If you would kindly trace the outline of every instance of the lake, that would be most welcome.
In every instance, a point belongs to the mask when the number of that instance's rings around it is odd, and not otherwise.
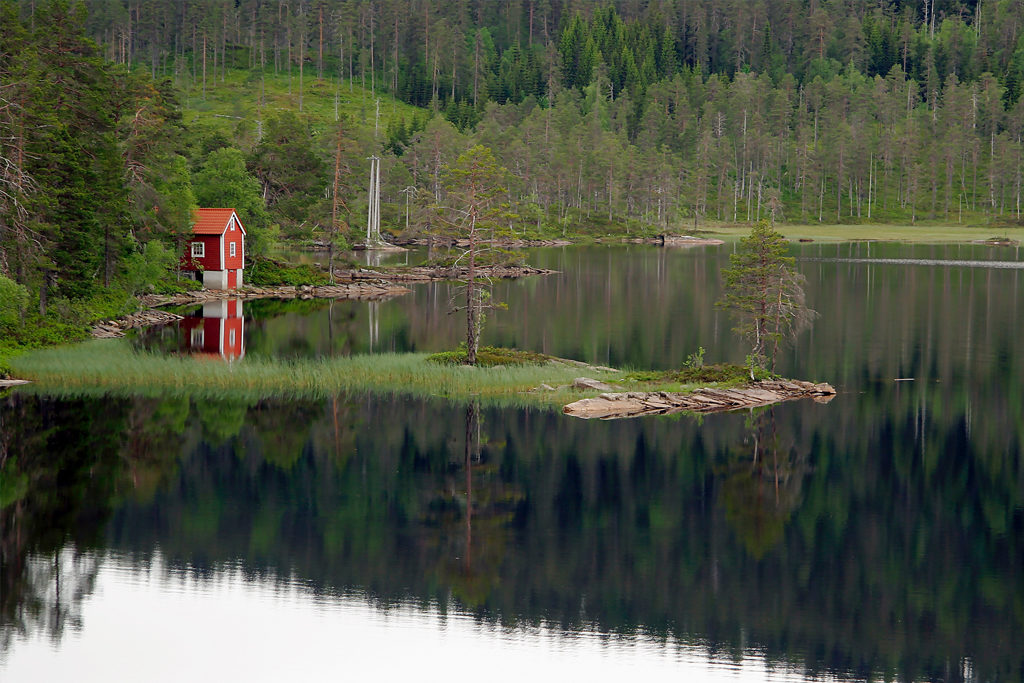
[[[1024,398],[1022,254],[1011,248],[814,243],[792,247],[817,321],[779,359],[780,374],[833,384],[840,394],[827,405],[798,401],[751,413],[593,422],[542,410],[468,405],[429,399],[351,395],[314,399],[163,396],[146,391],[96,398],[37,386],[0,397],[0,549],[0,676],[5,680],[319,679],[353,674],[438,679],[467,674],[498,680],[566,676],[597,678],[1015,680],[1024,678]],[[560,274],[496,284],[495,297],[509,308],[490,312],[483,341],[618,367],[672,368],[703,345],[706,361],[743,361],[746,350],[714,303],[732,244],[683,250],[616,246],[534,250],[527,260]],[[132,343],[213,363],[452,348],[461,339],[463,320],[447,311],[454,286],[435,282],[386,303],[246,301],[240,306],[191,311],[182,325],[143,332]]]

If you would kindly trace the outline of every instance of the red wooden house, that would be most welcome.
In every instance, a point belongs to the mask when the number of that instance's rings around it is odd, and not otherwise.
[[[196,210],[192,237],[181,259],[181,270],[193,271],[195,279],[201,281],[207,289],[234,289],[243,285],[243,275],[246,232],[233,208],[201,208]]]
[[[244,329],[244,320],[241,300],[233,299],[208,302],[203,305],[202,316],[186,317],[179,323],[183,334],[182,345],[184,351],[201,356],[220,358],[230,361],[242,358],[245,354]]]

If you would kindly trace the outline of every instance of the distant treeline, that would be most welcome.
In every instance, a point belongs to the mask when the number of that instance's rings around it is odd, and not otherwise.
[[[491,146],[516,177],[511,200],[540,227],[569,216],[628,218],[666,227],[703,217],[733,221],[772,215],[792,221],[965,220],[972,215],[1020,217],[1023,110],[1019,104],[1024,74],[1024,2],[956,0],[793,2],[777,0],[676,0],[602,3],[535,0],[432,2],[421,0],[344,0],[160,2],[89,0],[88,29],[113,61],[143,66],[196,91],[215,87],[231,69],[349,79],[441,113],[460,130]],[[396,154],[424,137],[398,127],[388,131]]]
[[[384,156],[383,227],[420,230],[433,219],[429,205],[443,201],[442,168],[471,144],[487,144],[510,173],[508,198],[515,228],[525,236],[676,230],[710,219],[844,222],[937,220],[972,224],[1020,220],[1024,170],[1024,2],[1017,0],[886,2],[687,1],[596,3],[531,0],[501,2],[172,0],[0,0],[0,273],[21,303],[0,315],[24,319],[26,305],[91,297],[102,283],[132,292],[150,286],[173,264],[196,205],[233,205],[245,214],[254,252],[272,241],[274,224],[286,235],[323,238],[333,221],[343,237],[355,237],[363,219],[365,157]],[[377,133],[363,103],[358,123],[301,103],[338,94],[340,82],[375,96],[385,93],[425,109],[388,113]],[[259,125],[215,132],[181,116],[180,95],[209,109],[226,98]],[[271,95],[278,97],[273,110],[261,109]]]
[[[611,94],[640,95],[645,88],[682,70],[730,76],[743,72],[767,73],[777,84],[790,74],[801,84],[849,66],[867,76],[885,76],[897,64],[909,78],[936,90],[953,73],[963,82],[972,82],[985,73],[993,74],[1004,89],[1007,106],[1019,100],[1024,72],[1024,4],[1017,0],[658,0],[653,2],[568,0],[292,0],[84,0],[89,9],[88,30],[114,62],[148,65],[154,76],[175,74],[213,83],[227,68],[308,69],[319,78],[334,75],[358,78],[422,107],[434,100],[520,101],[529,94],[542,97],[559,87],[584,88],[604,72]],[[37,4],[24,2],[26,12]]]

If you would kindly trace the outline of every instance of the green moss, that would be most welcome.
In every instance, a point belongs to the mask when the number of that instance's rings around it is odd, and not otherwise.
[[[741,386],[750,382],[749,369],[743,366],[725,363],[696,367],[689,367],[678,370],[652,371],[632,371],[625,374],[615,382],[626,390],[655,391],[687,391],[699,386]],[[755,369],[755,379],[760,380],[772,378],[771,373],[760,369]]]

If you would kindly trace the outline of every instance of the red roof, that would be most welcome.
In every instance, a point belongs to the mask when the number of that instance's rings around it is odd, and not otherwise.
[[[195,213],[195,222],[193,226],[193,233],[199,235],[220,235],[224,233],[228,225],[231,216],[235,213],[233,208],[198,208]],[[240,219],[238,223],[241,228]]]

